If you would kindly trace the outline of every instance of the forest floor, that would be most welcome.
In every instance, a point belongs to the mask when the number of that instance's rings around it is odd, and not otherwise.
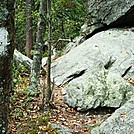
[[[15,86],[14,95],[12,95],[10,109],[9,128],[10,129],[9,134],[56,134],[55,129],[51,128],[52,123],[65,126],[71,130],[73,134],[90,134],[90,131],[92,127],[98,126],[104,121],[108,118],[115,109],[101,108],[94,110],[95,109],[85,112],[79,112],[72,108],[67,106],[63,101],[63,97],[61,93],[61,91],[63,87],[57,87],[55,84],[54,88],[53,105],[54,107],[49,110],[41,110],[42,97],[41,93],[38,97],[33,97],[26,95],[26,88],[29,82],[29,78],[25,78],[21,77],[21,82],[16,84]]]
[[[98,126],[110,116],[113,111],[113,109],[100,109],[102,108],[95,110],[91,110],[86,112],[82,112],[76,111],[76,110],[72,108],[67,106],[63,101],[63,96],[61,92],[62,88],[58,88],[58,86],[55,90],[54,97],[54,101],[56,108],[56,109],[51,110],[51,114],[50,121],[51,123],[55,123],[56,124],[65,126],[71,130],[73,134],[90,134],[90,131],[92,127]]]

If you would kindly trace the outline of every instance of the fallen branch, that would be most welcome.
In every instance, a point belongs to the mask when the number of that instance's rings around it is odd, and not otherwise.
[[[31,69],[31,65],[33,60],[24,55],[20,52],[15,49],[14,52],[14,60],[22,64],[29,70]],[[47,60],[48,58],[47,57],[43,57],[42,60],[41,66],[43,67],[44,66],[47,64]],[[55,57],[55,55],[52,55],[52,59],[51,59],[52,61]]]
[[[32,60],[26,56],[24,55],[20,52],[15,49],[14,52],[14,60],[22,64],[29,70],[30,70],[32,62]]]
[[[62,41],[71,42],[73,42],[72,39],[63,39],[62,38],[58,39],[58,41],[54,44],[54,48],[57,48],[58,44]]]

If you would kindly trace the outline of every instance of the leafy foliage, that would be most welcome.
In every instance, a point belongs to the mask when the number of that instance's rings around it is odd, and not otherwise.
[[[29,76],[29,72],[28,71],[25,67],[25,66],[20,63],[18,63],[14,61],[13,66],[12,64],[12,69],[13,83],[14,85],[22,82],[20,81],[24,81],[22,79],[22,75],[24,77],[25,76]]]
[[[52,7],[52,15],[53,21],[52,19],[53,30],[52,28],[53,34],[53,44],[55,44],[59,38],[72,38],[76,37],[79,33],[81,25],[85,22],[86,17],[86,13],[84,9],[84,1],[76,0],[53,0]],[[25,38],[26,34],[25,23],[25,12],[26,6],[24,1],[22,0],[16,0],[16,12],[15,17],[16,35],[16,47],[20,52],[25,53],[25,44],[26,40]],[[34,44],[35,44],[37,27],[37,23],[39,14],[39,0],[33,0],[32,7],[32,12],[33,24],[32,29],[33,27]],[[57,49],[61,49],[64,47],[65,43],[63,42],[61,42]],[[44,37],[47,41],[47,35],[48,33],[46,31],[46,36]],[[48,19],[47,22],[48,24]],[[47,28],[48,30],[48,27]]]
[[[86,18],[86,13],[84,9],[84,5],[81,1],[75,0],[54,0],[52,5],[53,23],[53,42],[56,42],[60,37],[65,38],[73,38],[77,36],[78,36],[80,29],[81,26],[84,22]],[[64,43],[59,46],[59,49],[63,47],[66,44]]]
[[[25,43],[26,42],[25,37],[26,30],[25,27],[25,4],[23,0],[16,0],[15,16],[15,23],[16,37],[16,48],[20,51],[24,53]]]

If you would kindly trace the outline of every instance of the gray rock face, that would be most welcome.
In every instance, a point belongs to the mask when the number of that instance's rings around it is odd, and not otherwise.
[[[72,134],[71,129],[70,131],[67,127],[63,126],[60,126],[56,124],[51,124],[52,127],[56,129],[56,134]]]
[[[106,29],[107,25],[109,27],[113,27],[130,26],[134,26],[134,1],[132,0],[107,0],[109,1],[103,0],[88,0],[87,5],[87,11],[89,15],[88,18],[89,18],[87,22],[82,26],[81,33],[88,35],[93,33],[91,32],[93,32],[98,29],[103,28],[104,31],[104,26]]]
[[[72,107],[77,108],[77,110],[85,111],[92,108],[96,108],[100,106],[103,107],[118,107],[128,100],[130,97],[130,96],[134,95],[134,89],[131,88],[129,84],[124,81],[120,76],[116,74],[101,68],[101,64],[100,67],[97,67],[91,71],[86,72],[86,73],[79,77],[73,80],[64,88],[62,92],[64,95],[64,102],[68,104],[68,105]]]
[[[23,63],[21,64],[25,65],[26,68],[30,70],[31,68],[32,60],[18,51],[15,49],[14,52],[14,60],[19,63]]]
[[[52,79],[54,78],[55,82],[57,85],[61,85],[71,80],[76,77],[81,76],[84,72],[84,71],[93,69],[96,65],[101,64],[105,67],[105,69],[109,70],[120,75],[120,76],[125,75],[129,77],[134,77],[134,44],[133,46],[134,38],[134,33],[130,30],[119,30],[115,29],[113,30],[104,31],[99,33],[98,33],[87,40],[80,45],[73,49],[65,55],[56,60],[52,65]]]
[[[117,30],[113,29],[115,30],[110,30],[101,32],[95,35],[80,45],[73,49],[65,55],[60,58],[52,64],[52,77],[57,85],[67,84],[63,91],[64,97],[64,101],[70,106],[77,108],[77,110],[86,110],[91,108],[95,108],[100,106],[117,107],[121,105],[133,95],[134,93],[132,89],[120,76],[134,77],[134,44],[133,46],[134,38],[134,33],[129,30]]]
[[[114,27],[118,28],[125,27],[134,27],[134,0],[97,0],[86,0],[86,8],[88,16],[88,20],[86,21],[84,25],[81,26],[80,35],[80,36],[74,39],[72,43],[67,44],[64,51],[65,53],[67,52],[74,47],[75,47],[83,42],[98,32],[109,29]]]
[[[98,127],[92,130],[91,133],[92,134],[134,134],[134,98],[133,98],[128,101],[121,107],[114,112],[109,118]]]
[[[74,41],[69,43],[64,47],[63,52],[64,54],[68,53],[72,48],[74,48],[79,45],[83,42],[85,41],[85,37],[83,36],[78,36],[72,40]]]

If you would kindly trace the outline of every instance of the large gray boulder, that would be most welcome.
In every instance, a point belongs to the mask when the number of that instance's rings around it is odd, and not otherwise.
[[[88,16],[86,17],[88,18],[86,22],[81,26],[80,34],[81,35],[76,38],[71,43],[67,44],[64,51],[65,53],[67,52],[74,47],[75,47],[83,42],[98,32],[106,30],[115,27],[113,28],[129,27],[133,27],[134,25],[134,0],[97,0],[87,0],[85,1],[85,5],[87,12]]]
[[[101,32],[95,35],[89,39],[79,46],[73,49],[65,55],[60,58],[52,64],[52,77],[57,85],[64,85],[65,83],[65,87],[63,90],[64,98],[64,102],[73,107],[83,111],[87,110],[91,108],[96,108],[100,106],[103,107],[105,106],[110,107],[119,107],[129,99],[134,94],[134,90],[123,80],[122,76],[129,77],[134,77],[134,44],[133,46],[134,38],[134,33],[130,30],[119,30],[110,30]]]
[[[101,31],[105,29],[107,29],[111,27],[115,27],[130,26],[134,26],[134,1],[132,0],[107,0],[109,1],[103,0],[88,0],[86,7],[87,7],[88,19],[88,21],[82,26],[81,30],[81,34],[85,35],[90,36],[96,32]]]
[[[119,107],[130,98],[130,96],[134,95],[134,88],[133,90],[131,86],[118,75],[109,71],[104,69],[100,64],[99,66],[92,70],[86,72],[81,76],[73,80],[64,88],[62,92],[64,95],[64,102],[68,104],[68,105],[72,107],[77,108],[77,110],[85,111],[92,108],[103,107],[115,107],[115,108]]]
[[[134,77],[134,44],[133,46],[134,38],[134,32],[128,29],[121,29],[119,30],[115,29],[111,29],[113,30],[103,31],[99,33],[98,33],[87,40],[80,45],[73,49],[65,55],[56,60],[52,65],[52,79],[54,78],[55,83],[58,85],[62,85],[81,75],[85,73],[86,70],[90,70],[94,68],[96,65],[101,64],[103,65],[105,69],[109,70],[121,76]]]
[[[91,133],[92,134],[134,134],[134,98],[131,98],[130,100],[126,102],[123,106],[116,110],[112,115],[113,116],[111,116],[98,127],[92,130]]]

